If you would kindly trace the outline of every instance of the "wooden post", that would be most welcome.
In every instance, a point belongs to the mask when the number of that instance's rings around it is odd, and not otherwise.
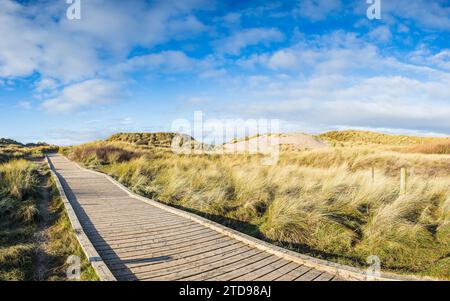
[[[373,166],[371,169],[371,172],[372,182],[375,182],[375,170]]]
[[[405,168],[401,168],[400,175],[400,194],[403,195],[407,193],[407,189],[408,173],[407,168],[403,167]]]

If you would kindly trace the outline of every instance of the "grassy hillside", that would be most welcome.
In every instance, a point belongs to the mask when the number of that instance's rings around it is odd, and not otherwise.
[[[318,136],[323,139],[327,140],[331,142],[341,143],[358,144],[376,144],[381,145],[400,146],[421,144],[436,143],[449,142],[450,138],[422,137],[409,136],[401,135],[395,135],[372,132],[368,131],[347,130],[345,131],[331,131],[322,134]]]
[[[156,133],[122,133],[114,134],[105,141],[114,142],[125,142],[134,144],[139,145],[144,145],[169,148],[171,146],[172,140],[179,134],[173,133],[160,132]]]
[[[176,155],[168,149],[143,149],[137,146],[109,141],[88,144],[64,150],[68,156],[90,167],[100,170],[113,176],[136,192],[168,204],[190,210],[254,236],[262,238],[291,249],[329,260],[357,266],[364,266],[367,256],[376,255],[380,257],[383,269],[403,273],[410,273],[450,279],[450,156],[396,152],[369,146],[335,147],[297,152],[282,152],[278,164],[273,166],[262,166],[259,155]],[[405,166],[409,167],[410,177],[407,193],[400,196],[399,185],[399,169]],[[117,153],[127,155],[108,155],[111,148]],[[376,175],[372,179],[372,167]]]
[[[43,157],[44,153],[54,152],[58,152],[58,147],[53,145],[49,145],[45,143],[31,143],[25,145],[19,142],[10,139],[0,138],[0,163],[5,162],[12,159],[17,159],[32,158]]]
[[[4,138],[0,138],[0,145],[5,146],[13,145],[18,146],[24,146],[23,144],[11,139]]]

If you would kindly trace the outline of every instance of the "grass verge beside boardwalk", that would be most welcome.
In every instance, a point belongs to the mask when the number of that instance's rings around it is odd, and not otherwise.
[[[51,182],[47,168],[38,162],[31,162],[22,159],[18,160],[9,158],[7,163],[0,164],[0,281],[47,280],[67,280],[66,274],[67,266],[66,261],[69,255],[75,255],[81,257],[81,280],[99,280],[83,253],[74,235],[55,185]],[[36,238],[39,233],[40,239]]]
[[[52,178],[51,182],[52,194],[52,203],[50,208],[51,212],[55,219],[49,230],[50,241],[48,252],[52,259],[51,262],[52,269],[50,274],[48,280],[66,280],[66,272],[69,265],[66,261],[69,256],[73,255],[78,256],[81,260],[81,280],[86,281],[96,281],[100,280],[93,268],[88,261],[72,230],[70,222],[66,212],[61,198]]]

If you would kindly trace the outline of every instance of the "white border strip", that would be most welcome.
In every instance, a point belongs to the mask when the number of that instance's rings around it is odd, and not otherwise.
[[[68,216],[76,237],[82,248],[89,262],[92,266],[96,272],[101,281],[116,281],[116,279],[102,259],[85,233],[70,202],[67,197],[52,163],[46,154],[45,157],[62,199]]]
[[[224,226],[220,224],[189,212],[181,210],[141,196],[131,191],[126,187],[108,175],[103,173],[85,168],[81,166],[76,162],[69,160],[67,157],[63,156],[68,161],[74,163],[78,168],[107,178],[111,182],[127,193],[131,197],[156,207],[191,220],[248,245],[290,261],[333,274],[342,279],[347,280],[356,280],[365,281],[369,279],[375,281],[416,281],[431,280],[433,279],[422,278],[411,276],[404,276],[391,273],[382,272],[379,277],[371,275],[369,278],[365,270],[328,261],[319,259],[293,251],[282,248],[237,231]]]

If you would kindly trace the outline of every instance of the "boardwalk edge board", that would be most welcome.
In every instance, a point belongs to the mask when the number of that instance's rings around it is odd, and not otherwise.
[[[61,183],[52,163],[46,155],[46,161],[50,169],[50,171],[55,182],[61,197],[63,201],[64,206],[77,239],[81,246],[83,251],[88,259],[88,260],[96,272],[101,281],[116,281],[116,279],[94,247],[88,237],[85,233],[77,216],[69,200],[66,195]]]
[[[285,249],[253,237],[229,228],[207,219],[189,212],[169,206],[159,202],[139,195],[133,192],[110,176],[100,172],[83,167],[76,162],[69,160],[67,157],[63,156],[66,160],[75,164],[78,168],[107,178],[112,183],[127,193],[130,197],[144,202],[148,204],[180,216],[191,220],[218,232],[261,250],[280,257],[287,260],[313,268],[321,271],[330,273],[344,280],[358,280],[363,281],[367,280],[378,281],[414,281],[433,280],[431,279],[413,276],[404,276],[386,272],[382,272],[379,276],[373,275],[368,276],[365,270],[315,258],[304,254]]]

